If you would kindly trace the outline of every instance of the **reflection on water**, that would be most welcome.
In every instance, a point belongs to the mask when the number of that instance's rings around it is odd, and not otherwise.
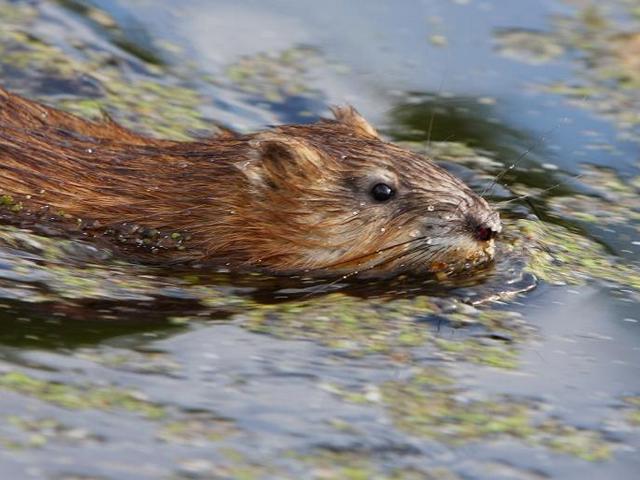
[[[0,437],[2,478],[186,478],[451,479],[632,478],[638,467],[640,384],[638,333],[640,322],[640,176],[636,138],[618,138],[620,115],[608,115],[614,122],[590,114],[583,101],[571,106],[563,101],[564,90],[541,87],[582,81],[569,56],[571,28],[581,28],[575,38],[607,39],[618,17],[601,18],[564,2],[486,2],[412,1],[400,6],[386,2],[201,2],[82,2],[0,2],[0,70],[4,85],[88,116],[105,109],[125,124],[159,135],[181,138],[209,131],[214,122],[246,131],[285,121],[312,122],[333,103],[352,102],[393,140],[431,156],[500,206],[505,228],[495,263],[470,277],[443,280],[402,278],[363,282],[315,280],[215,273],[203,268],[167,269],[128,264],[77,240],[50,238],[4,226],[0,231]],[[550,57],[522,63],[522,29],[536,29],[530,51],[555,51]],[[543,44],[540,32],[562,24],[567,36],[559,46]],[[637,14],[620,0],[627,28],[640,31]],[[626,80],[624,95],[639,95]]]

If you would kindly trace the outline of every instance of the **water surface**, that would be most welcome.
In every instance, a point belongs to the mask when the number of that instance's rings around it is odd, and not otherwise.
[[[103,109],[125,124],[156,135],[186,138],[210,133],[215,122],[245,132],[284,122],[312,122],[337,103],[351,102],[391,139],[431,155],[481,192],[500,176],[489,197],[502,205],[505,228],[497,264],[471,278],[440,283],[427,279],[358,283],[239,276],[196,269],[170,270],[127,264],[99,246],[3,226],[0,230],[0,466],[1,478],[74,479],[460,479],[633,478],[640,467],[640,127],[640,68],[632,53],[640,50],[640,4],[636,1],[597,2],[548,0],[535,2],[426,0],[402,2],[220,1],[0,1],[0,71],[4,86],[81,114],[95,117]]]

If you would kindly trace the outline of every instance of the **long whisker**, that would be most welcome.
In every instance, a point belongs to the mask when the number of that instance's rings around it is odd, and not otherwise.
[[[427,147],[429,148],[431,144],[431,139],[434,125],[435,115],[435,108],[432,108],[429,121],[427,133]],[[447,63],[444,70],[437,92],[436,97],[441,95],[445,80],[446,76],[447,78],[448,63]]]
[[[425,240],[429,237],[425,236],[421,236],[413,239],[395,244],[355,257],[350,258],[336,262],[332,264],[327,265],[323,268],[331,268],[350,263],[356,262],[387,251],[419,241]]]
[[[363,272],[369,271],[382,266],[386,264],[397,260],[421,250],[420,248],[414,248],[414,249],[403,251],[388,258],[384,258],[380,261],[363,269],[357,269],[342,275],[335,280],[327,284],[323,284],[313,291],[310,292],[302,298],[307,298],[312,295],[319,292],[324,291],[324,290]],[[394,245],[373,253],[375,254],[381,251],[388,250],[412,242],[403,242],[403,243]],[[419,240],[417,238],[411,241]],[[371,254],[365,255],[370,256]]]
[[[513,163],[496,175],[491,184],[484,188],[480,195],[483,199],[488,192],[492,191],[496,184],[510,171],[517,167],[520,163],[523,160],[538,147],[544,142],[546,138],[558,129],[562,121],[567,121],[566,116],[563,119],[557,122],[555,126],[538,137],[525,151],[521,153]]]
[[[581,174],[572,177],[562,182],[556,184],[541,191],[533,193],[523,195],[507,200],[495,203],[493,204],[497,208],[502,208],[503,206],[513,202],[527,198],[532,197],[546,193],[555,189],[559,187],[567,184],[571,181],[574,181],[581,178],[585,176],[585,174]]]
[[[413,248],[415,249],[406,250],[392,256],[383,259],[376,263],[365,268],[361,270],[356,270],[347,274],[349,278],[350,277],[357,274],[375,269],[387,264],[398,260],[411,255],[411,254],[420,249],[421,248]]]

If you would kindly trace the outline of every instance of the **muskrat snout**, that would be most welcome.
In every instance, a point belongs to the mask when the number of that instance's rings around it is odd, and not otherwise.
[[[467,218],[467,224],[472,235],[479,242],[488,242],[496,238],[502,229],[499,216],[496,212],[492,212],[489,216],[469,215]]]

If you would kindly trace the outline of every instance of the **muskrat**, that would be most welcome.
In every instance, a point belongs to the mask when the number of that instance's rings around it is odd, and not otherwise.
[[[494,237],[502,230],[498,213],[461,181],[429,159],[383,140],[373,127],[351,106],[333,108],[334,118],[307,125],[285,125],[242,136],[229,131],[207,139],[183,142],[157,139],[135,133],[106,118],[101,121],[89,121],[24,98],[0,89],[0,194],[4,221],[16,216],[21,221],[67,223],[88,238],[108,238],[131,258],[164,263],[199,262],[235,270],[257,270],[286,274],[339,275],[366,272],[378,274],[457,272],[494,258]]]

